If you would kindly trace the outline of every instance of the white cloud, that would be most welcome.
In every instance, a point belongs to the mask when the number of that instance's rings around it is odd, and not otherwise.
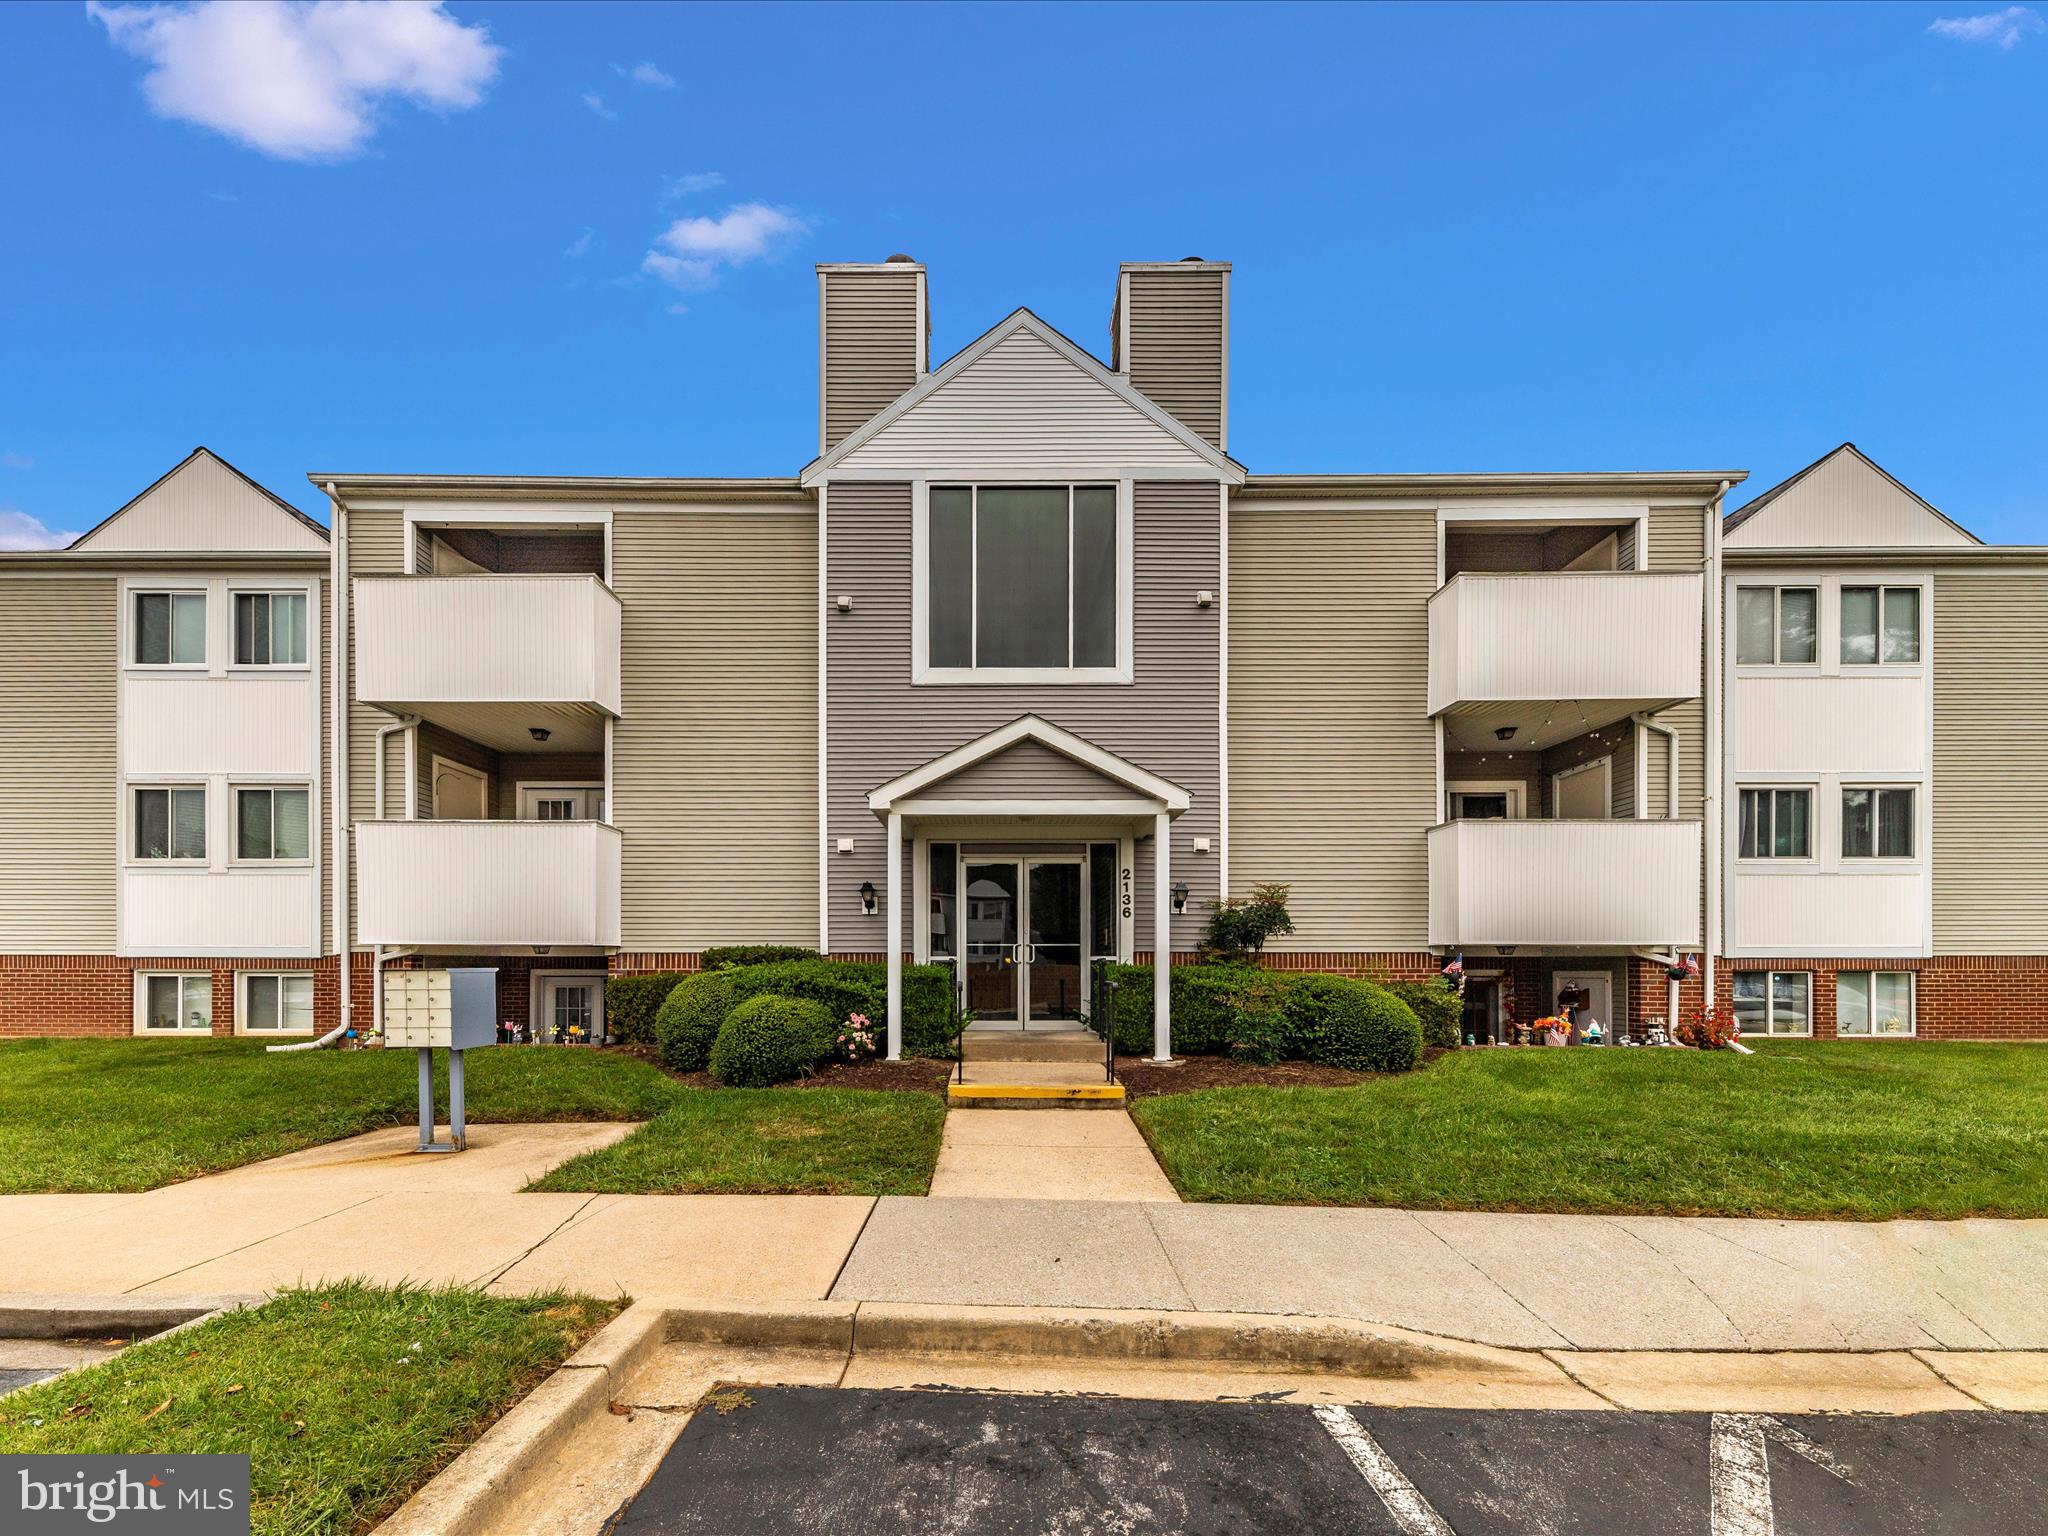
[[[2013,5],[1999,10],[1966,17],[1936,19],[1928,28],[1929,32],[1966,42],[1989,42],[2006,51],[2011,50],[2027,35],[2048,31],[2048,24],[2039,13],[2027,6]]]
[[[719,218],[689,217],[676,220],[659,237],[642,262],[642,270],[679,288],[696,289],[713,286],[721,269],[739,266],[765,258],[809,230],[806,222],[786,210],[758,203],[735,205]]]
[[[614,65],[614,71],[621,77],[640,85],[666,90],[674,88],[677,82],[673,77],[650,61],[643,61],[632,66]]]
[[[0,467],[16,470],[29,470],[34,468],[36,462],[33,456],[10,450],[0,451]]]
[[[571,258],[579,258],[588,254],[593,247],[595,240],[594,231],[587,228],[582,230],[564,251],[565,256]]]
[[[672,200],[695,195],[718,188],[724,184],[725,179],[721,173],[714,171],[688,173],[667,179],[663,189],[664,200]]]
[[[88,14],[105,26],[111,42],[152,65],[143,82],[144,95],[157,115],[206,127],[266,154],[291,160],[336,160],[361,152],[376,130],[378,107],[389,97],[444,111],[474,108],[497,71],[502,50],[490,42],[486,28],[458,23],[434,0],[234,0],[201,0],[188,4],[110,5],[88,0]]]
[[[596,115],[608,121],[616,121],[619,116],[618,112],[607,105],[602,95],[594,91],[582,93],[583,104]]]
[[[51,530],[35,517],[12,507],[0,507],[0,551],[25,551],[63,548],[79,537],[76,532]]]

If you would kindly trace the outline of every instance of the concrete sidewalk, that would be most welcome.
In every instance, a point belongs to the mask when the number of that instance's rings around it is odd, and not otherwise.
[[[0,1196],[0,1292],[172,1294],[257,1291],[333,1277],[472,1283],[515,1293],[558,1287],[679,1302],[843,1300],[1190,1310],[1345,1317],[1503,1346],[1627,1350],[2048,1350],[2048,1221],[1840,1223],[1184,1205],[1168,1201],[520,1194],[532,1175],[629,1132],[628,1125],[476,1126],[470,1151],[452,1158],[407,1156],[415,1132],[392,1129],[146,1194]]]

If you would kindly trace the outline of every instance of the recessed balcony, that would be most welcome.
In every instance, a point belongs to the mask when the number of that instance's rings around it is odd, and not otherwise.
[[[1699,945],[1701,933],[1702,823],[1685,820],[1490,819],[1453,821],[1433,827],[1428,834],[1429,894],[1428,941],[1432,947],[1517,946],[1663,948]]]
[[[1540,750],[1572,736],[1702,695],[1703,578],[1696,573],[1622,572],[1460,573],[1431,597],[1429,604],[1428,712],[1443,717],[1450,746],[1464,750]]]
[[[454,820],[358,821],[354,827],[357,862],[357,939],[364,944],[398,946],[529,946],[616,948],[620,942],[621,833],[609,824],[592,821]]]
[[[434,722],[497,751],[531,751],[534,729],[548,731],[553,751],[598,750],[604,742],[604,718],[620,715],[621,603],[600,578],[591,575],[483,574],[454,576],[362,577],[353,581],[354,696],[360,701]]]

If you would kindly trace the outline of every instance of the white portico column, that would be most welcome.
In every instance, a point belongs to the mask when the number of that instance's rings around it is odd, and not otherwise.
[[[1171,918],[1170,817],[1163,811],[1155,816],[1154,971],[1154,1061],[1171,1060],[1170,1011]]]
[[[887,816],[887,870],[884,883],[884,898],[886,902],[887,1060],[900,1061],[902,1050],[902,902],[898,887],[902,864],[902,816],[892,809]]]

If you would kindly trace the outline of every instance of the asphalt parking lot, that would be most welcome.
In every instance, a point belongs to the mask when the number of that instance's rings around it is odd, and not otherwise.
[[[2048,1526],[2048,1416],[1975,1412],[1879,1417],[1312,1408],[1283,1402],[1181,1402],[924,1391],[752,1387],[695,1414],[647,1486],[606,1528],[620,1536],[840,1532],[1010,1536],[1092,1533],[1358,1533],[1362,1536],[1682,1536],[2035,1536]]]

